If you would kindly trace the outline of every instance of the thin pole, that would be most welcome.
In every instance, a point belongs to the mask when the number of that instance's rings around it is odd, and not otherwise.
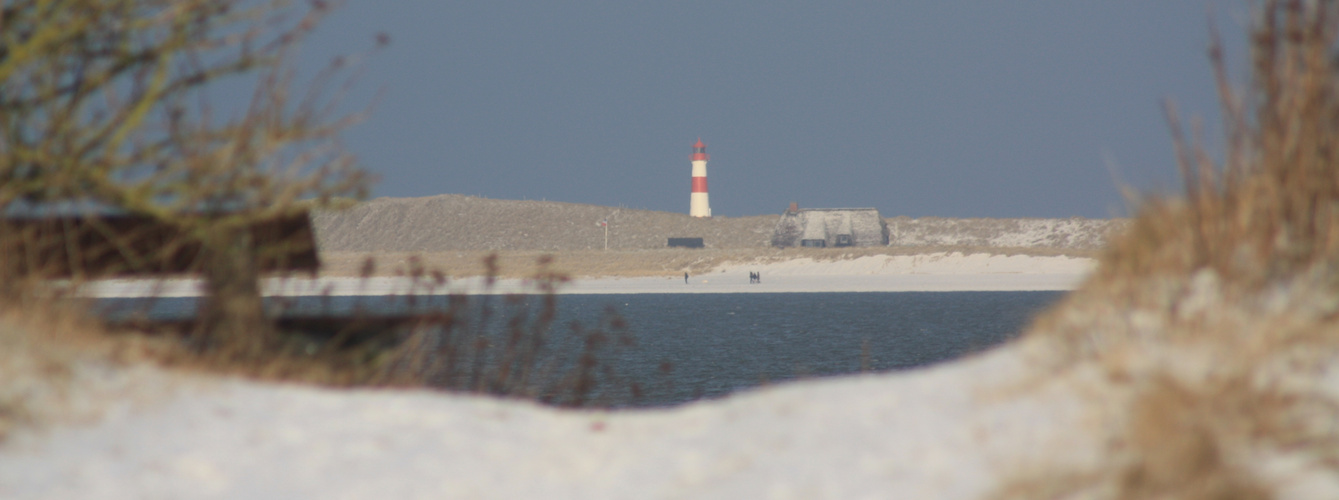
[[[607,218],[604,224],[603,223],[604,229],[604,250],[607,251],[608,249],[608,234],[609,232]]]

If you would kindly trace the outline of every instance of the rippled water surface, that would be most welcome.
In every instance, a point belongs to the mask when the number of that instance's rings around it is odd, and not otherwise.
[[[807,377],[912,368],[948,360],[997,345],[1017,335],[1033,314],[1057,300],[1063,292],[899,292],[891,293],[811,293],[560,295],[553,337],[558,348],[573,321],[587,328],[608,321],[611,311],[622,318],[634,345],[617,351],[608,364],[621,380],[636,381],[642,389],[640,397],[612,396],[605,403],[620,406],[650,406],[672,404],[705,397],[714,397],[765,383]],[[291,310],[311,312],[360,309],[375,312],[394,312],[406,309],[405,300],[380,297],[339,297],[327,299],[303,298]],[[193,299],[159,299],[151,315],[162,317],[189,315],[194,306]],[[133,302],[128,299],[105,300],[105,307],[126,312]],[[413,308],[444,307],[445,297],[414,303]],[[505,308],[500,297],[495,303],[500,314]],[[534,307],[539,298],[526,299]]]
[[[968,353],[992,347],[1016,336],[1032,315],[1062,296],[1060,292],[903,292],[899,293],[824,293],[701,295],[631,295],[619,297],[584,296],[565,305],[589,314],[604,303],[614,299],[638,339],[639,349],[628,352],[627,369],[643,380],[656,380],[654,360],[668,360],[674,364],[671,388],[651,386],[673,402],[699,396],[717,396],[745,387],[798,377],[856,373],[864,369],[880,371],[913,368],[956,358]]]

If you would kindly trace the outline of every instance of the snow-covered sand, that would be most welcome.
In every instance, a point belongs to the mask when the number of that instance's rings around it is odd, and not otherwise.
[[[1031,463],[1093,464],[1101,447],[1088,410],[1074,396],[1083,377],[1021,384],[1026,359],[1013,349],[927,370],[795,383],[670,409],[616,412],[557,410],[525,402],[409,391],[341,391],[225,380],[184,380],[155,404],[121,406],[97,423],[40,436],[27,435],[0,448],[0,497],[114,499],[168,498],[906,498],[968,499],[982,497]]]
[[[1098,420],[1078,395],[1091,392],[1090,378],[1078,373],[1058,380],[1030,380],[1024,346],[1014,345],[966,360],[917,371],[790,383],[668,409],[609,412],[560,410],[527,402],[413,391],[373,390],[345,391],[168,374],[157,376],[172,383],[134,384],[154,393],[113,404],[97,422],[16,436],[0,447],[0,497],[7,498],[771,498],[981,498],[1036,464],[1097,464],[1105,433],[1091,431]],[[728,264],[685,285],[681,277],[576,280],[565,293],[719,292],[1068,289],[1093,266],[1086,258],[939,255],[902,257],[881,256],[834,262],[793,261],[764,264]],[[302,286],[332,287],[331,293],[404,292],[405,281],[325,281]],[[84,292],[108,296],[143,293],[145,283],[108,282]],[[162,283],[159,294],[193,294],[194,283]],[[311,293],[291,282],[268,284],[270,293]],[[763,284],[748,285],[748,272],[761,272]],[[497,291],[525,286],[508,280]]]
[[[627,293],[770,293],[795,292],[964,291],[1068,290],[1075,287],[1095,265],[1093,259],[1058,256],[1043,256],[936,253],[932,254],[895,256],[881,255],[831,261],[815,261],[808,258],[766,263],[728,263],[706,274],[690,276],[686,284],[681,272],[669,271],[662,277],[626,278],[578,278],[562,287],[558,293],[575,294]],[[270,279],[263,284],[267,295],[380,295],[452,291],[476,293],[488,289],[480,278],[454,280],[441,289],[404,278],[379,277],[371,278]],[[195,280],[175,280],[157,281],[110,280],[89,284],[82,293],[103,297],[162,296],[199,296],[199,282]],[[499,280],[491,289],[492,293],[513,293],[533,291],[532,284],[524,280]],[[761,284],[749,284],[749,272],[761,272]]]

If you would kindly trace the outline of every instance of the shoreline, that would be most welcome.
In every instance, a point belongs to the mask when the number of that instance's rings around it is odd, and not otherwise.
[[[793,293],[987,291],[1069,291],[1078,286],[1096,264],[1089,258],[987,255],[954,253],[905,256],[869,256],[839,261],[816,261],[806,258],[764,263],[726,263],[709,272],[688,276],[687,284],[681,274],[666,270],[666,275],[649,277],[580,277],[558,285],[558,295],[692,293]],[[272,278],[262,280],[262,294],[279,297],[310,296],[490,294],[494,295],[542,293],[532,279],[497,279],[490,287],[485,277],[457,278],[438,284],[427,278],[389,277],[352,278],[346,277],[320,277],[316,278]],[[163,280],[105,280],[85,284],[76,294],[96,298],[188,297],[201,295],[200,279],[167,279]],[[762,281],[754,285],[748,280],[751,272],[761,273]]]

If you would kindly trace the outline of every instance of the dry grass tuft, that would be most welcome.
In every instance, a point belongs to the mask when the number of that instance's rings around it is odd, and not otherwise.
[[[81,418],[97,412],[97,408],[79,407],[83,402],[75,401],[74,390],[86,375],[80,372],[81,367],[87,367],[91,363],[117,363],[135,358],[135,350],[127,346],[119,348],[108,341],[100,326],[68,307],[30,304],[20,312],[14,309],[0,310],[0,382],[0,442],[19,428],[42,428],[54,422]]]
[[[1173,105],[1167,107],[1186,191],[1184,200],[1151,200],[1144,205],[1125,236],[1112,241],[1095,282],[1099,287],[1171,274],[1184,276],[1201,269],[1211,269],[1234,287],[1255,288],[1286,281],[1317,263],[1339,264],[1339,151],[1334,142],[1339,139],[1339,82],[1335,74],[1336,7],[1330,2],[1270,1],[1262,8],[1253,39],[1255,91],[1246,96],[1254,105],[1254,116],[1245,116],[1246,102],[1227,81],[1224,59],[1217,42],[1210,53],[1218,78],[1229,145],[1222,165],[1216,165],[1198,138],[1190,143],[1183,135]]]
[[[1261,3],[1251,39],[1254,86],[1241,94],[1227,80],[1224,58],[1217,42],[1210,51],[1225,117],[1228,149],[1219,165],[1202,146],[1197,125],[1187,140],[1172,105],[1167,107],[1186,189],[1184,199],[1146,199],[1126,232],[1112,241],[1092,278],[1056,308],[1036,320],[1027,338],[1056,374],[1094,364],[1106,373],[1109,385],[1091,400],[1121,423],[1110,429],[1092,429],[1112,436],[1106,462],[1091,470],[1058,464],[1039,465],[1007,482],[997,495],[1006,498],[1270,498],[1317,477],[1339,485],[1339,397],[1326,381],[1339,361],[1339,140],[1339,7],[1333,2],[1271,0]],[[1306,491],[1301,497],[1335,494]]]
[[[1315,384],[1316,370],[1333,361],[1298,352],[1286,358],[1265,348],[1252,352],[1238,352],[1230,346],[1214,352],[1195,341],[1151,350],[1149,346],[1130,347],[1120,356],[1112,355],[1103,360],[1109,378],[1117,382],[1093,395],[1091,403],[1111,417],[1109,429],[1092,429],[1110,435],[1101,463],[1078,466],[1070,464],[1032,464],[1012,475],[995,493],[994,498],[1201,499],[1276,499],[1278,492],[1319,477],[1333,480],[1339,463],[1339,435],[1332,424],[1339,418],[1339,406],[1333,396]],[[1223,362],[1235,353],[1249,360]],[[1316,497],[1313,490],[1302,497]]]
[[[1333,3],[1276,0],[1264,3],[1253,38],[1255,88],[1247,97],[1256,103],[1254,116],[1245,117],[1243,98],[1227,83],[1222,55],[1216,47],[1210,52],[1218,74],[1230,143],[1223,165],[1215,165],[1198,141],[1190,145],[1180,134],[1174,113],[1169,110],[1186,187],[1185,199],[1147,199],[1125,233],[1114,239],[1101,256],[1095,275],[1060,308],[1038,322],[1038,335],[1062,336],[1088,354],[1101,353],[1109,341],[1145,337],[1153,330],[1167,331],[1186,316],[1185,309],[1198,310],[1208,287],[1218,294],[1215,299],[1242,308],[1253,302],[1262,314],[1293,301],[1308,301],[1317,317],[1339,311],[1339,173],[1339,65],[1334,57],[1339,16]],[[1124,311],[1126,326],[1094,335],[1089,318],[1112,316],[1115,311]],[[1287,293],[1302,281],[1321,297],[1304,297]]]

